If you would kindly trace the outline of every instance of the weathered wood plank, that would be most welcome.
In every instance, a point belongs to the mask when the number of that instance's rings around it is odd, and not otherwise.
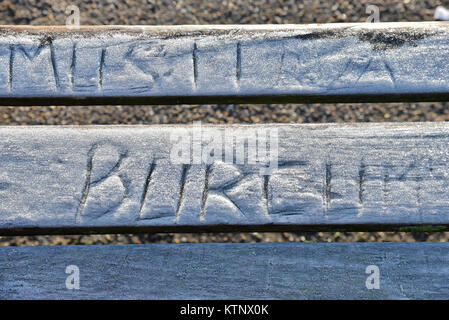
[[[70,246],[40,247],[0,247],[0,298],[5,299],[446,299],[449,295],[448,272],[449,256],[449,243],[366,243],[330,244],[266,243],[262,244],[192,244],[170,245]],[[75,265],[79,271],[79,290],[66,288],[66,267]],[[375,266],[368,269],[378,268],[379,290],[366,285],[367,278],[373,275],[372,271],[366,272],[368,266]],[[372,276],[368,284],[375,285],[375,280]]]
[[[246,26],[96,26],[82,27],[78,30],[55,27],[0,26],[0,105],[46,104],[126,104],[235,103],[251,102],[260,103],[289,102],[433,101],[449,99],[449,45],[448,38],[449,24],[444,22],[402,23]]]
[[[376,124],[207,126],[198,124],[185,126],[0,127],[0,234],[105,232],[239,230],[409,230],[400,225],[421,226],[423,230],[445,230],[449,223],[449,152],[449,123],[414,123],[410,124]],[[440,226],[436,229],[424,228],[429,225]]]

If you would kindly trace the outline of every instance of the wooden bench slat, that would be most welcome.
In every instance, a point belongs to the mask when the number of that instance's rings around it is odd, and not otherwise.
[[[375,23],[306,25],[216,26],[82,26],[79,30],[57,27],[0,26],[0,105],[105,104],[169,104],[192,103],[249,103],[322,102],[404,101],[432,101],[449,99],[449,47],[448,37],[449,25],[443,22]]]
[[[0,247],[0,298],[5,299],[205,299],[446,299],[449,293],[448,277],[449,243],[337,243],[331,244],[261,243],[255,244],[215,244],[75,246],[31,247]],[[66,290],[66,268],[71,265],[78,267],[80,289]],[[379,289],[367,289],[366,282],[373,271],[366,272],[367,266],[378,267]]]
[[[318,230],[409,230],[444,231],[449,224],[449,152],[449,123],[414,123],[410,124],[363,124],[216,126],[123,126],[51,127],[0,127],[0,234],[119,232],[235,231]],[[266,150],[271,159],[263,158],[262,136],[267,136]],[[198,158],[198,150],[205,156],[210,158]],[[255,157],[257,140],[260,153]],[[406,226],[420,226],[414,229]]]

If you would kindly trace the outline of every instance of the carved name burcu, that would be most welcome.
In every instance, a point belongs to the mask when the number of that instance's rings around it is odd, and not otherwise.
[[[162,219],[181,224],[193,221],[200,222],[228,223],[237,222],[268,223],[276,216],[320,216],[326,219],[348,214],[356,217],[381,211],[387,214],[402,210],[418,214],[423,206],[430,208],[430,201],[433,205],[438,206],[432,199],[433,193],[447,198],[447,181],[443,167],[433,167],[426,163],[412,159],[406,163],[392,164],[385,163],[381,166],[362,161],[358,166],[330,162],[316,163],[306,160],[288,161],[280,162],[278,168],[269,175],[263,176],[259,174],[257,166],[239,165],[218,161],[208,164],[174,164],[168,159],[154,159],[148,162],[144,183],[134,188],[139,191],[138,209],[131,214],[136,221]],[[111,144],[94,144],[88,153],[86,179],[77,215],[77,222],[89,221],[116,214],[130,194],[130,187],[134,182],[129,180],[124,160],[132,160],[122,148]],[[428,190],[423,187],[425,179],[433,182],[432,190]]]

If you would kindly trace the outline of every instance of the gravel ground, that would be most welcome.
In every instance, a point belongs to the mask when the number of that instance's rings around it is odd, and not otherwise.
[[[365,8],[369,3],[380,7],[380,21],[432,21],[435,7],[442,5],[449,8],[449,1],[422,0],[372,1],[361,0],[355,1],[339,0],[335,1],[313,0],[298,1],[292,0],[226,0],[222,1],[210,0],[149,0],[145,1],[127,0],[74,1],[48,0],[1,0],[0,5],[0,24],[61,25],[65,23],[65,8],[72,4],[79,5],[82,25],[116,24],[129,25],[218,24],[249,24],[361,22],[366,20]],[[305,123],[340,122],[427,121],[449,121],[448,103],[383,104],[245,105],[149,106],[41,107],[0,107],[0,125],[115,124],[151,124],[190,123],[197,120],[207,123]],[[371,233],[339,233],[321,232],[317,233],[233,233],[211,234],[154,234],[120,235],[58,236],[0,237],[0,246],[15,245],[96,244],[117,243],[249,242],[300,241],[304,242],[363,241],[447,241],[449,233],[416,234],[383,232]]]

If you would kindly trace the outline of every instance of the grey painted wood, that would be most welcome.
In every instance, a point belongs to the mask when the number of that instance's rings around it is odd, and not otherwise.
[[[447,299],[449,295],[449,245],[445,243],[383,243],[311,244],[285,243],[265,244],[191,244],[167,245],[68,246],[40,247],[0,247],[0,298],[5,299],[208,299]],[[79,270],[80,290],[66,288],[66,279],[70,274],[65,273],[68,265],[76,265]],[[379,289],[367,289],[366,282],[371,273],[366,273],[367,266],[376,265],[379,270]]]
[[[0,127],[0,234],[169,231],[298,230],[445,230],[449,223],[448,153],[449,123],[414,123],[406,124],[264,125],[246,126],[118,126],[56,127]],[[263,156],[263,136],[270,143],[266,145],[267,156]],[[401,225],[416,225],[421,229],[406,229]],[[432,229],[428,225],[440,226]],[[256,141],[259,149],[256,155]]]
[[[403,23],[235,26],[96,26],[82,27],[78,30],[55,27],[0,26],[0,105],[42,104],[83,104],[222,103],[255,102],[259,103],[288,102],[397,101],[449,100],[449,75],[448,24],[443,22]]]

